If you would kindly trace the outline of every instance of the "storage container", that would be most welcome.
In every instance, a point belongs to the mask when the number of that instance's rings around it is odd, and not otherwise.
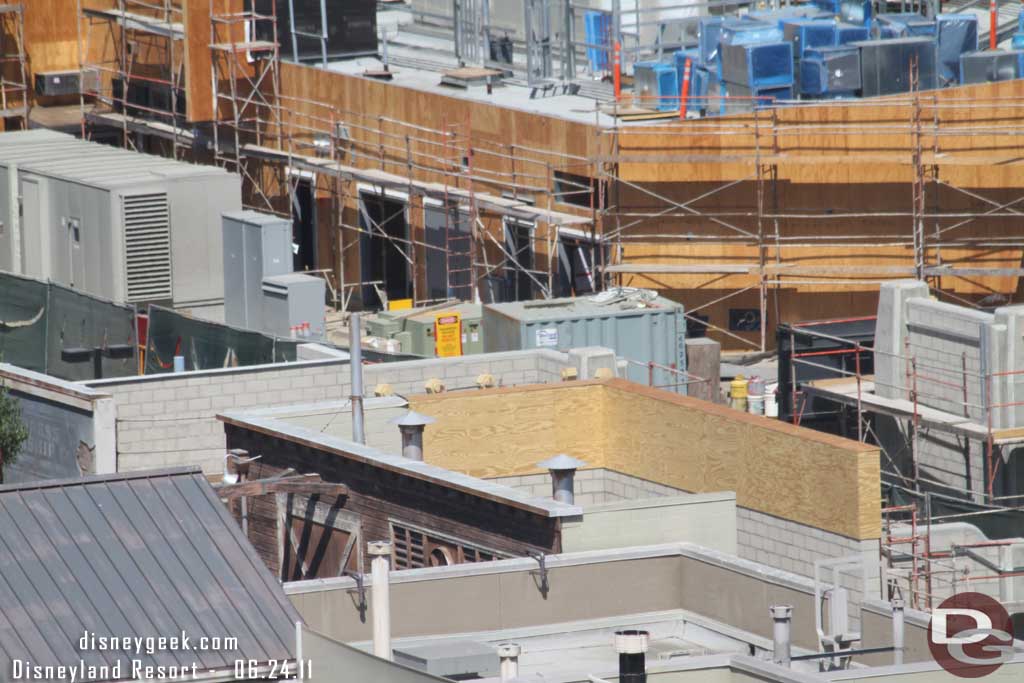
[[[722,43],[722,77],[724,81],[747,86],[752,89],[758,89],[788,86],[793,83],[793,46],[789,41],[758,44],[734,44]]]
[[[851,44],[859,49],[861,54],[861,69],[862,93],[865,97],[908,92],[910,88],[910,70],[912,62],[915,58],[918,66],[918,84],[922,91],[937,88],[936,57],[936,46],[934,38],[914,37],[888,40],[859,41]]]
[[[628,360],[626,378],[647,385],[650,371],[646,364],[652,361],[662,366],[686,370],[685,337],[686,324],[683,306],[647,290],[616,288],[594,296],[483,305],[484,351],[493,352],[540,348],[546,348],[560,351],[589,346],[603,346],[614,350],[618,358]],[[670,371],[655,369],[653,376],[655,385],[671,385],[680,383],[679,376]],[[673,388],[685,394],[685,385]]]
[[[807,50],[800,64],[800,93],[812,96],[843,95],[851,95],[861,88],[860,51],[854,46],[829,46]]]
[[[939,79],[941,86],[959,83],[960,79],[960,57],[963,53],[978,51],[978,20],[977,15],[958,13],[956,14],[941,14],[936,18]]]

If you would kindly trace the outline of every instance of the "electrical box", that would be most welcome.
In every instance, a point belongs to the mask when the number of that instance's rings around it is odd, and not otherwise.
[[[225,300],[225,322],[229,325],[257,331],[263,331],[263,278],[287,274],[292,271],[292,225],[290,220],[249,210],[224,213],[222,226]]]
[[[321,341],[325,338],[325,315],[326,283],[322,278],[298,273],[268,277],[263,280],[263,328],[266,333],[282,337],[292,337],[292,329],[308,329],[308,336],[303,332],[296,332],[295,336],[304,340]]]
[[[459,303],[448,306],[383,312],[365,320],[365,329],[367,336],[399,341],[400,353],[432,358],[436,355],[435,324],[436,316],[448,313],[457,313],[461,320],[461,339],[462,355],[484,353],[484,342],[481,319],[483,314],[481,304]]]

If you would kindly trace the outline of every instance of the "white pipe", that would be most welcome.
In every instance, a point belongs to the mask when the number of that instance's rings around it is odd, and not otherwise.
[[[905,637],[904,618],[904,601],[900,598],[894,598],[891,603],[892,611],[892,630],[893,654],[893,664],[898,665],[903,664],[904,660]]]
[[[789,667],[791,658],[791,618],[793,607],[786,605],[776,605],[769,608],[770,614],[773,620],[773,648],[772,661],[777,664]]]
[[[297,664],[296,669],[296,680],[300,682],[304,680],[305,676],[303,656],[302,637],[302,621],[295,621],[295,637],[296,641],[295,652],[296,660]]]
[[[20,193],[20,176],[17,164],[12,163],[7,166],[9,203],[8,219],[10,231],[11,257],[10,271],[17,274],[31,272],[23,263],[20,220],[22,200]]]
[[[390,624],[390,585],[389,581],[391,546],[389,541],[377,541],[368,543],[368,552],[372,558],[371,565],[372,581],[371,604],[373,627],[373,651],[375,656],[388,660],[392,659]]]
[[[350,317],[350,354],[352,422],[353,441],[365,445],[363,405],[363,382],[360,315],[354,312]]]
[[[498,646],[497,650],[500,661],[500,678],[503,683],[517,679],[519,674],[518,658],[521,652],[521,646],[514,643],[505,643]]]

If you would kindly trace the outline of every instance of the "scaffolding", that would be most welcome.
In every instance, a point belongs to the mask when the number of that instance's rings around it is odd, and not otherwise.
[[[169,143],[168,155],[176,159],[186,158],[191,147],[192,134],[186,123],[185,54],[185,32],[183,0],[122,0],[110,1],[77,0],[80,71],[80,99],[83,137],[89,138],[97,126],[120,126],[123,146],[138,150],[133,132],[156,133],[156,137]]]
[[[1024,277],[1024,268],[978,264],[954,265],[944,262],[945,249],[1008,250],[1024,248],[1024,239],[1008,230],[1006,235],[966,234],[964,228],[981,219],[1021,220],[1023,195],[1006,202],[942,179],[939,172],[945,165],[990,164],[994,157],[962,151],[953,139],[947,152],[943,139],[995,138],[1008,161],[1014,158],[1012,147],[1024,137],[1024,120],[1006,122],[1000,113],[1021,105],[1017,97],[986,99],[915,92],[886,98],[882,106],[903,112],[904,121],[844,123],[878,102],[853,100],[828,102],[829,119],[788,117],[786,112],[799,112],[808,102],[776,102],[768,109],[752,98],[724,98],[742,114],[736,117],[664,123],[655,128],[663,146],[656,151],[644,147],[652,128],[627,124],[635,103],[622,102],[600,109],[613,114],[619,123],[601,130],[612,150],[608,163],[601,165],[602,177],[613,189],[602,214],[602,238],[613,258],[601,269],[608,279],[622,285],[624,275],[706,275],[709,282],[731,276],[749,276],[744,286],[725,288],[720,297],[687,309],[687,319],[757,352],[768,351],[768,312],[774,298],[776,320],[780,320],[777,293],[783,288],[834,287],[861,288],[894,279],[913,277],[928,281],[938,296],[978,309],[979,304],[941,286],[943,277],[971,282],[983,277]],[[907,210],[787,210],[780,206],[780,169],[859,162],[905,167],[912,177]],[[749,172],[701,189],[692,197],[673,198],[653,189],[649,183],[631,181],[618,170],[624,165],[636,168],[676,164],[697,167],[700,163],[745,165]],[[625,251],[633,244],[674,244],[730,249],[745,246],[755,255],[745,262],[654,263],[633,261]],[[760,323],[753,340],[695,316],[699,311],[750,291],[757,292]],[[788,253],[831,249],[848,251],[851,260],[894,249],[903,250],[905,265],[816,264]],[[701,203],[743,185],[752,189],[748,204],[728,209],[701,209]],[[888,149],[862,152],[852,149],[832,158],[815,152],[814,141],[841,135],[850,148],[878,149],[881,141]],[[968,198],[986,207],[976,210],[944,210],[938,205],[940,190]],[[884,233],[863,229],[874,221],[906,221],[907,231]],[[855,230],[838,229],[828,234],[800,229],[801,223],[856,224]],[[693,229],[659,230],[658,221],[699,221]],[[729,148],[728,152],[692,152],[702,145]],[[627,191],[639,200],[622,199]],[[965,111],[977,120],[962,120]]]
[[[5,128],[8,127],[6,120],[17,119],[17,125],[23,129],[27,128],[30,108],[24,34],[24,11],[22,3],[0,4],[0,117],[5,118]]]

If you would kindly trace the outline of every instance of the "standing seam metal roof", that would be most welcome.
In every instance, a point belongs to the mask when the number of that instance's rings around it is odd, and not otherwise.
[[[131,673],[133,659],[145,666],[197,666],[199,671],[234,667],[235,659],[282,660],[294,657],[294,624],[299,616],[199,469],[177,469],[0,487],[0,680],[9,680],[13,659],[30,660],[33,665],[111,665],[120,660],[124,677]],[[99,637],[189,637],[191,648],[138,653],[78,647],[85,630]],[[238,638],[237,650],[198,650],[202,637]]]
[[[119,187],[140,185],[172,178],[221,176],[230,174],[225,170],[214,166],[199,165],[131,151],[98,143],[80,140],[66,134],[46,130],[13,131],[0,134],[0,164],[16,163],[26,171],[108,189]]]

